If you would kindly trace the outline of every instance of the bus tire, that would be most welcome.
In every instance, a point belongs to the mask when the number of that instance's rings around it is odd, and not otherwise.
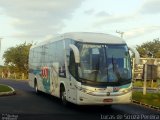
[[[34,87],[37,94],[39,93],[37,80],[35,79],[34,83]]]
[[[60,93],[60,97],[63,105],[66,106],[67,106],[68,101],[67,101],[66,97],[66,93],[65,89],[63,85],[61,85]]]

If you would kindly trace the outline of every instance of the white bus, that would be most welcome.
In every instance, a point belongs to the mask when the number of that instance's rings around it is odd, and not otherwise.
[[[61,99],[64,104],[68,102],[80,105],[106,105],[117,104],[130,103],[132,98],[132,74],[131,59],[129,53],[129,49],[127,45],[123,39],[111,35],[99,33],[67,33],[54,38],[39,44],[31,47],[29,55],[29,82],[30,86],[35,88],[36,92],[41,91],[52,95],[57,97]],[[130,49],[135,53],[137,60],[139,55],[134,49]]]

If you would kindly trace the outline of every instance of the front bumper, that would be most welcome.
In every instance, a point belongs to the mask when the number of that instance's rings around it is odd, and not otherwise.
[[[82,105],[102,105],[117,104],[126,104],[131,103],[132,97],[132,91],[130,91],[126,93],[118,95],[101,96],[98,96],[85,93],[81,91],[79,91],[77,95],[77,104]]]

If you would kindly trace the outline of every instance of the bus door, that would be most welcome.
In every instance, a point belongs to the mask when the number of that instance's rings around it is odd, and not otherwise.
[[[77,79],[76,81],[77,75],[77,63],[75,63],[75,59],[74,54],[72,48],[70,51],[69,66],[69,74],[70,72],[69,77],[69,98],[72,102],[76,102],[77,91],[76,86],[77,88]]]
[[[75,78],[70,75],[69,76],[69,98],[72,102],[76,103],[77,98],[76,100],[77,93],[76,84],[77,83],[75,79]]]

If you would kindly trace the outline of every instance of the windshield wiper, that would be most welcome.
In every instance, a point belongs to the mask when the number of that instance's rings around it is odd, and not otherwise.
[[[113,54],[112,56],[112,69],[114,72],[114,67],[113,58]]]
[[[106,50],[107,52],[107,46],[104,51],[106,52],[104,52],[105,54],[106,63],[107,67],[106,65],[107,69],[106,68],[107,71],[107,83],[108,81],[108,63],[107,59],[108,59],[107,54]]]
[[[112,54],[112,64],[113,68],[112,66],[113,72],[115,72],[116,78],[117,76],[118,81],[122,79],[118,70],[118,65],[117,67],[116,60],[115,62]]]

